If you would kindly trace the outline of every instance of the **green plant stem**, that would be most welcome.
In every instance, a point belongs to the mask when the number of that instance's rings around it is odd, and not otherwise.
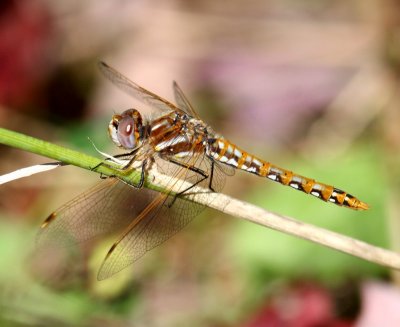
[[[33,153],[53,159],[64,163],[72,165],[107,176],[115,176],[129,184],[137,184],[140,179],[140,173],[135,170],[123,171],[118,169],[116,165],[108,161],[106,166],[103,164],[104,160],[90,156],[80,152],[73,150],[48,142],[10,130],[0,128],[0,144],[6,145]],[[160,187],[150,184],[146,179],[145,186],[158,191],[163,191]]]

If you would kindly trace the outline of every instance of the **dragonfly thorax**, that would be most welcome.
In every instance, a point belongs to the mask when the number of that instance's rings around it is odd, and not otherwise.
[[[121,114],[113,115],[112,120],[110,121],[108,129],[109,135],[113,142],[119,147],[126,149],[132,149],[136,148],[142,144],[144,131],[142,116],[136,109],[130,109],[125,111]]]

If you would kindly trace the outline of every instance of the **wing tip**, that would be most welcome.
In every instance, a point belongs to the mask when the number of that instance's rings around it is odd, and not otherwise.
[[[110,277],[108,273],[105,273],[100,269],[97,274],[97,279],[98,281],[102,281]]]
[[[106,66],[104,67],[109,67],[109,65],[103,61],[101,60],[98,61],[98,66],[102,67]]]
[[[55,220],[57,216],[57,212],[52,212],[43,222],[40,227],[42,229],[46,228],[49,224]]]

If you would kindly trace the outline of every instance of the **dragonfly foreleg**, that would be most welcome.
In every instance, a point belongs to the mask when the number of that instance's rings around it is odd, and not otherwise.
[[[136,188],[141,188],[143,187],[146,173],[147,159],[145,159],[142,164],[141,169],[141,174],[139,182],[137,185],[132,184],[130,184]]]
[[[140,148],[137,148],[127,153],[118,154],[112,157],[117,158],[127,158],[133,156],[135,157],[139,149]]]
[[[114,169],[121,172],[126,172],[132,169],[132,165],[137,159],[137,153],[139,149],[138,147],[130,152],[116,155],[110,158],[107,158],[97,165],[90,170],[95,170],[101,166],[105,166],[111,169]],[[137,184],[131,183],[128,184],[136,188],[143,188],[144,182],[146,176],[146,172],[148,169],[148,163],[147,159],[142,162],[141,167],[140,179]],[[125,158],[130,160],[120,168],[110,165],[105,161],[112,161],[113,158]],[[116,177],[116,175],[104,176],[104,174],[101,174],[100,178],[103,179],[110,177]]]
[[[105,166],[109,168],[116,168],[112,166],[107,164],[106,162],[108,161],[112,161],[113,158],[117,159],[121,158],[125,158],[125,159],[130,157],[133,156],[133,158],[131,158],[128,164],[128,165],[135,160],[137,152],[138,152],[139,148],[134,149],[134,150],[127,153],[118,154],[111,157],[108,157],[94,167],[93,166],[90,170],[94,171],[99,167],[104,165]]]

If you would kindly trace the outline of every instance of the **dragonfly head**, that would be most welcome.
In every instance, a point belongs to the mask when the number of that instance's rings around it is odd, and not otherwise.
[[[142,141],[143,135],[143,123],[141,114],[135,109],[130,109],[125,111],[121,114],[114,115],[110,121],[108,129],[110,137],[114,143],[118,146],[128,150],[133,149],[139,146]]]

